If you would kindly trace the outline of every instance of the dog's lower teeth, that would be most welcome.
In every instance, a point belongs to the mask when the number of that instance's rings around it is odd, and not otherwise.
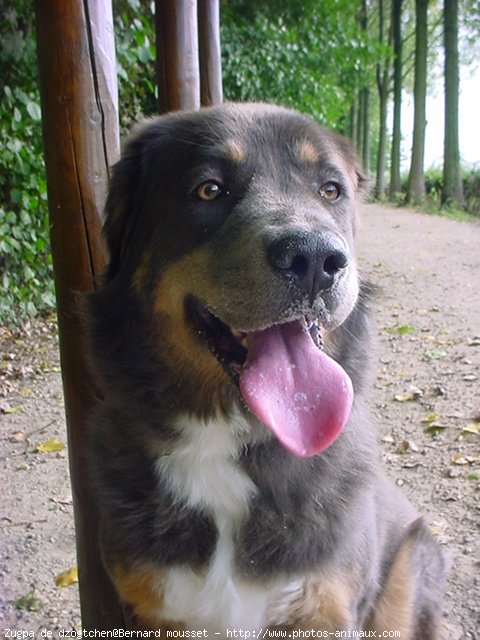
[[[314,342],[319,349],[323,349],[323,340],[320,328],[316,319],[315,319],[310,326],[309,329],[310,334]]]

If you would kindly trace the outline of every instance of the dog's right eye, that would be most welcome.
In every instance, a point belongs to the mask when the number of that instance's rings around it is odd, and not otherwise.
[[[210,202],[214,200],[224,193],[222,186],[216,181],[211,180],[204,182],[197,187],[195,191],[195,195],[200,199],[206,202]]]

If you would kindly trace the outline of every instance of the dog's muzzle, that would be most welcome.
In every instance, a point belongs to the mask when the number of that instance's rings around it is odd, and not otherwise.
[[[332,233],[296,233],[282,236],[270,244],[268,248],[268,259],[274,270],[303,293],[308,295],[309,299],[312,303],[320,292],[332,288],[348,265],[349,260],[347,250],[343,243]]]

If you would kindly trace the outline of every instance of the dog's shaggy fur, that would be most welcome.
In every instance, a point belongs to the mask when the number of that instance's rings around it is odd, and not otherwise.
[[[437,639],[445,563],[426,525],[403,495],[377,469],[376,434],[364,405],[372,351],[367,288],[359,283],[354,253],[355,203],[365,184],[358,163],[347,143],[296,112],[265,105],[228,105],[192,113],[173,114],[149,121],[135,131],[113,172],[106,210],[105,231],[111,258],[101,289],[88,300],[92,363],[103,395],[92,421],[92,462],[100,503],[102,545],[106,566],[136,628],[192,631],[202,629],[225,636],[228,630],[310,630],[332,632],[341,630],[400,631],[402,640]],[[350,417],[334,444],[309,452],[276,438],[247,407],[239,387],[254,334],[290,323],[313,335],[320,359],[321,348],[340,364],[353,382],[354,399]]]

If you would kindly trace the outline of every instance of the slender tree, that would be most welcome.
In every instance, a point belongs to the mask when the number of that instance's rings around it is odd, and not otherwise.
[[[393,62],[393,124],[391,156],[389,196],[393,200],[395,195],[401,191],[401,177],[400,173],[401,151],[401,119],[402,97],[402,32],[401,28],[402,6],[402,0],[392,0],[392,28],[393,50],[394,57]]]
[[[361,113],[362,123],[361,122],[362,140],[361,139],[362,145],[360,149],[363,166],[366,173],[368,175],[370,171],[370,93],[369,86],[367,85],[360,90]],[[364,32],[368,32],[368,9],[366,0],[361,1],[360,26]]]
[[[382,58],[377,64],[376,73],[376,77],[379,100],[379,132],[377,152],[376,180],[375,185],[375,198],[382,198],[385,188],[386,141],[387,139],[387,111],[390,86],[391,58],[389,54],[382,54]],[[386,40],[385,31],[384,0],[378,0],[378,15],[379,41],[380,45],[385,45]],[[390,42],[391,38],[391,29],[389,29],[388,41]]]
[[[407,198],[410,203],[419,204],[425,199],[424,157],[425,143],[426,119],[427,64],[428,38],[427,17],[428,0],[416,0],[415,66],[414,89],[414,121],[411,163]]]
[[[443,183],[442,202],[450,202],[462,207],[464,203],[463,187],[461,177],[459,145],[458,116],[459,81],[458,44],[458,0],[444,0],[444,40],[445,62],[445,115],[444,148]]]
[[[363,114],[365,105],[364,98],[363,89],[359,89],[357,92],[356,98],[355,119],[356,117],[355,136],[355,144],[357,152],[361,158],[362,155],[364,135],[364,129],[365,119]]]

